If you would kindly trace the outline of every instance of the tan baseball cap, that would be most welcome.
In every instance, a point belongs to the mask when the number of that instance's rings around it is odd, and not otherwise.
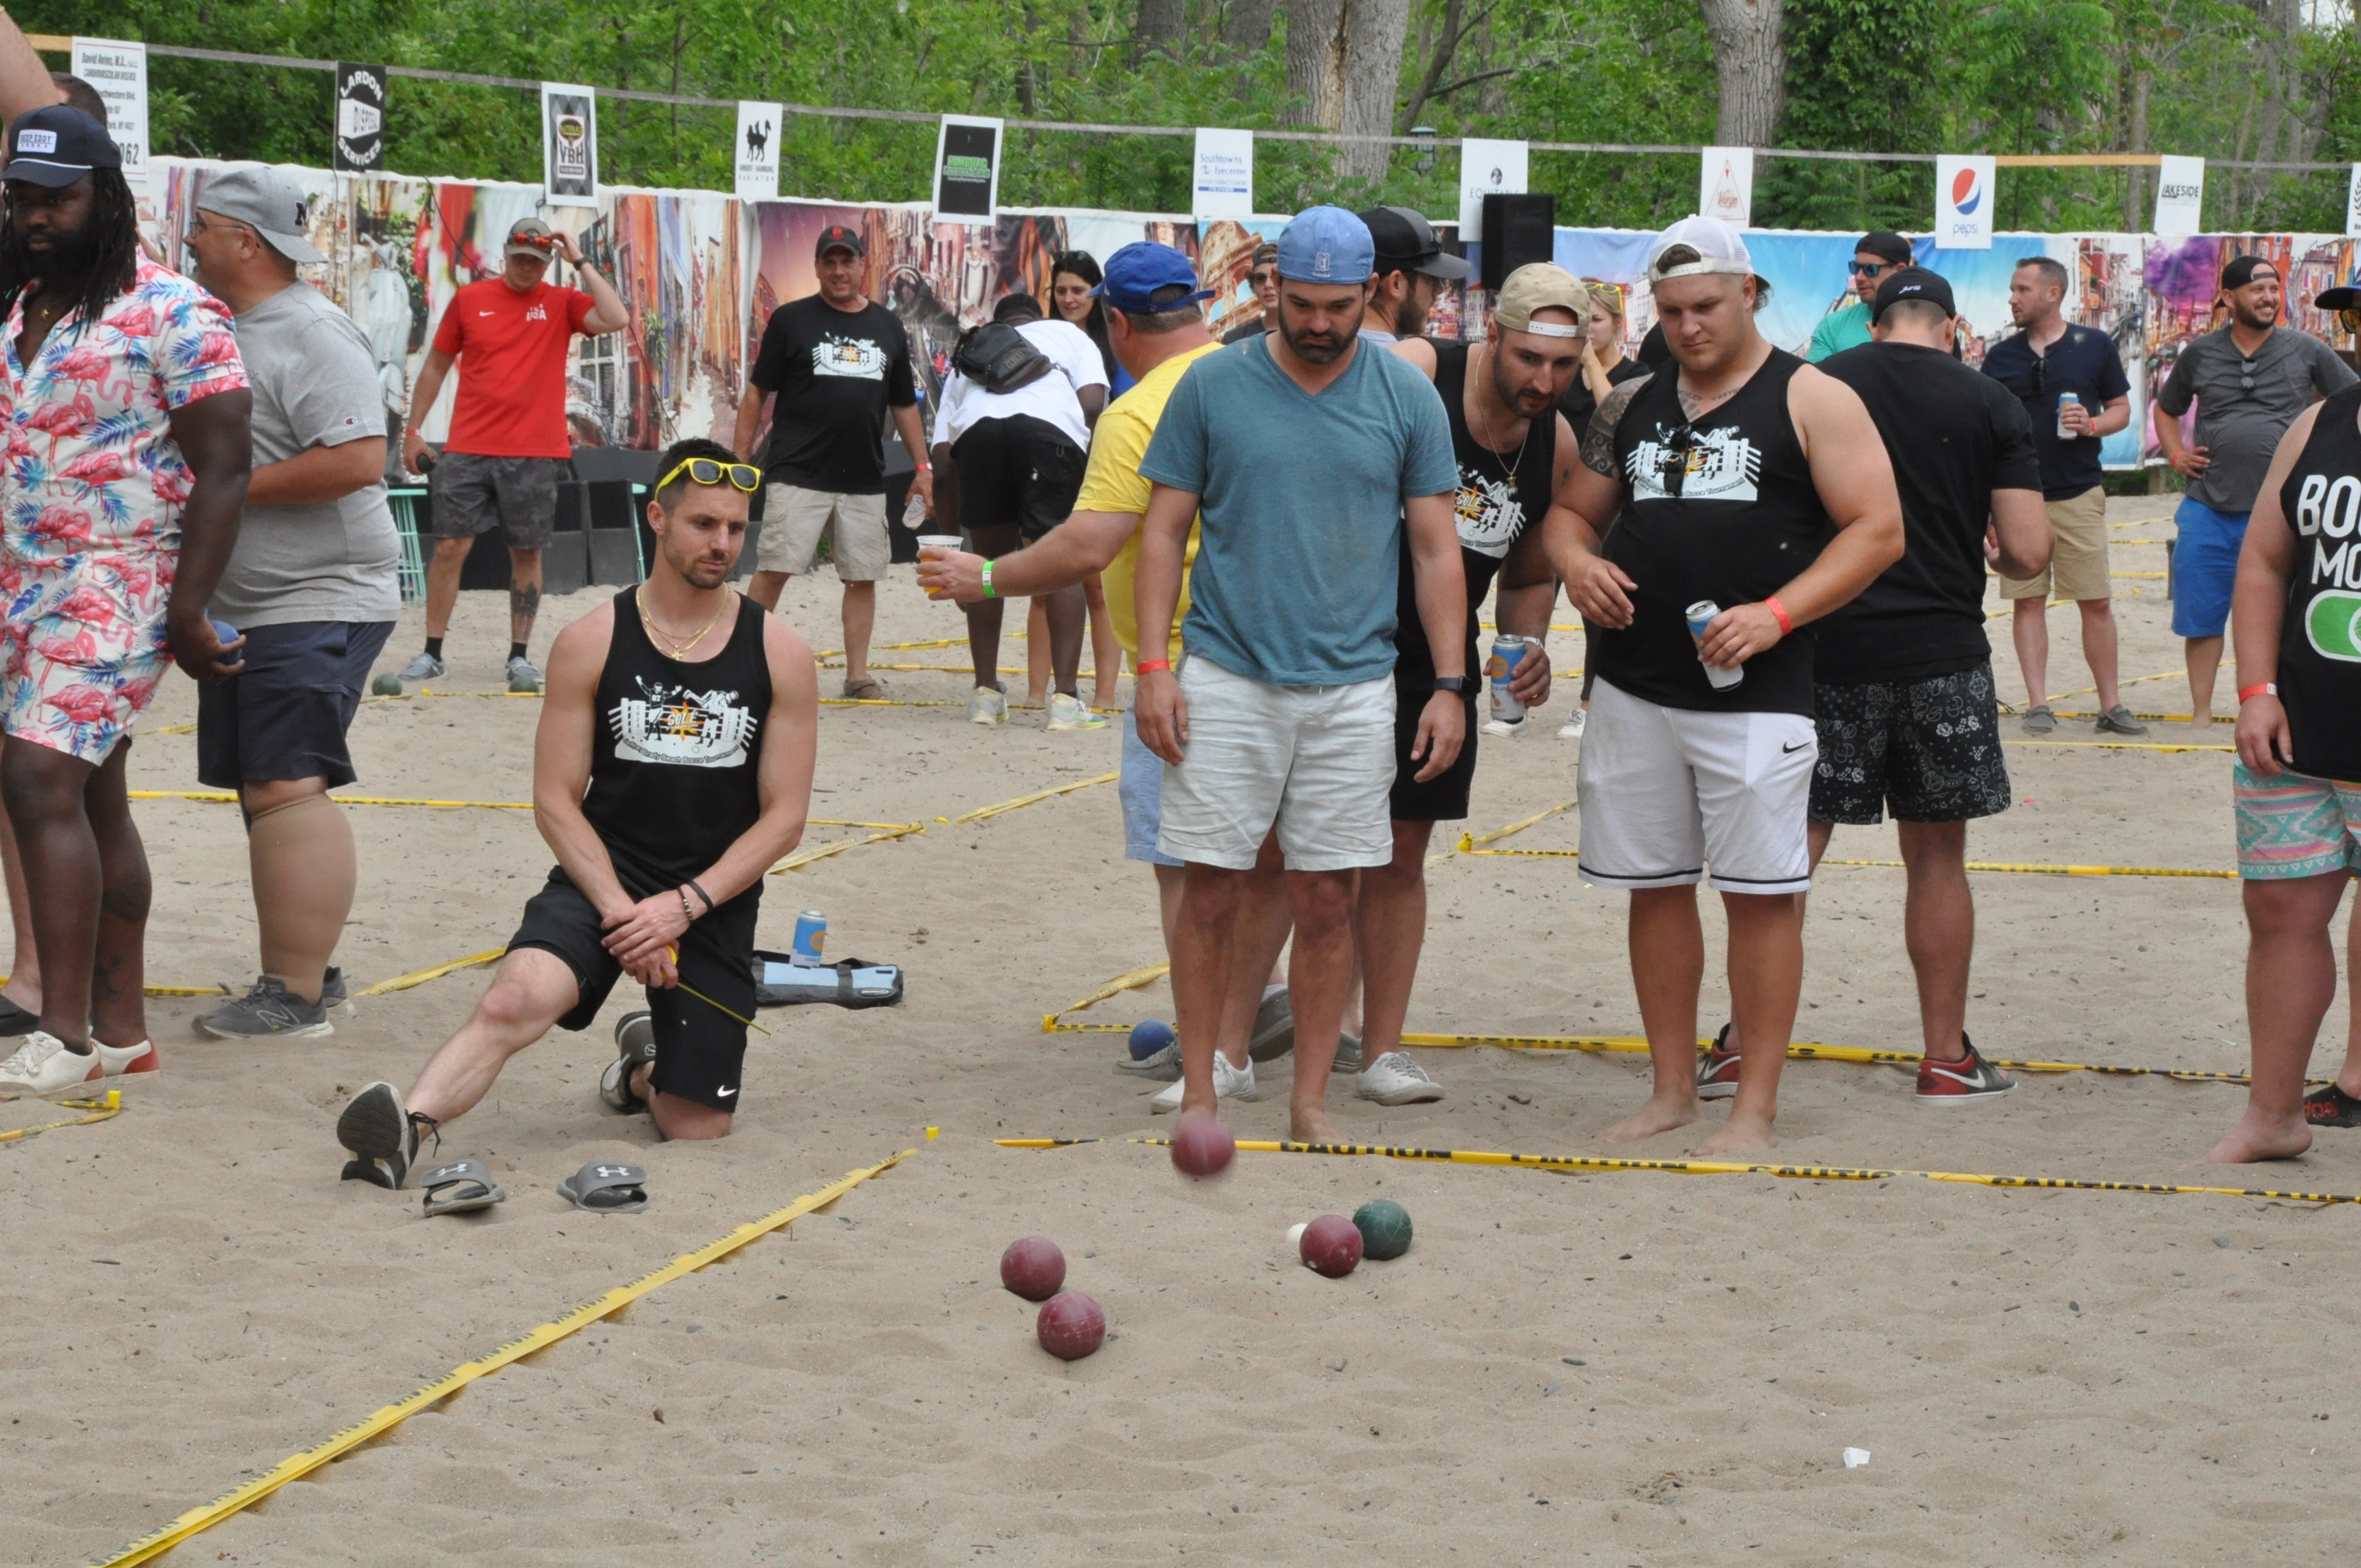
[[[1588,336],[1589,293],[1583,283],[1570,273],[1552,263],[1531,263],[1511,272],[1500,289],[1494,313],[1494,323],[1500,328],[1528,332],[1543,336],[1576,338]],[[1535,312],[1553,307],[1568,311],[1575,317],[1572,323],[1532,321]]]

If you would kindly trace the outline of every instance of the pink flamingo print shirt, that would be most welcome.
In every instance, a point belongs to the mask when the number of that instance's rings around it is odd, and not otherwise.
[[[91,323],[72,315],[54,327],[28,367],[16,347],[24,327],[21,300],[10,313],[0,347],[0,426],[7,444],[0,480],[0,599],[5,602],[6,666],[0,699],[7,733],[96,762],[104,761],[152,696],[168,662],[162,623],[177,556],[180,515],[193,479],[170,429],[171,412],[203,397],[248,386],[227,309],[192,281],[142,258],[132,286]]]

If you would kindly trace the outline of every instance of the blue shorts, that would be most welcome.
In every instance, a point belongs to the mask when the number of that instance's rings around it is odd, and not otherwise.
[[[1126,859],[1161,866],[1179,867],[1184,862],[1161,853],[1156,847],[1161,822],[1161,791],[1165,763],[1139,739],[1133,712],[1126,708],[1123,719],[1119,790],[1125,829]]]
[[[2183,498],[2174,517],[2179,535],[2172,554],[2173,634],[2185,638],[2222,637],[2226,625],[2237,563],[2249,514],[2219,512],[2191,499]]]
[[[198,778],[210,788],[236,791],[245,784],[324,777],[331,788],[357,780],[346,740],[372,665],[393,629],[394,622],[318,621],[260,626],[245,630],[244,668],[228,681],[198,686]]]

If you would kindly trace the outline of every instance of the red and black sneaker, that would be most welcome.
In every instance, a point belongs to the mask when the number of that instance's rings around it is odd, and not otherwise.
[[[1724,1024],[1712,1045],[1700,1056],[1697,1068],[1697,1094],[1699,1100],[1716,1100],[1734,1097],[1739,1091],[1741,1052],[1727,1044],[1731,1025]]]
[[[1963,1033],[1964,1058],[1953,1061],[1922,1058],[1917,1074],[1916,1095],[1920,1105],[1952,1108],[1994,1100],[2015,1087],[2012,1077],[1983,1060]]]
[[[2361,1126],[2361,1098],[2348,1094],[2332,1081],[2326,1085],[2307,1091],[2303,1103],[2306,1120],[2309,1125],[2346,1128]]]

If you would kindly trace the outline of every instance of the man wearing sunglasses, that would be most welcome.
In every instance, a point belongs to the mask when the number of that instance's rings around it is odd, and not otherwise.
[[[1913,262],[1911,243],[1902,235],[1878,230],[1862,236],[1849,269],[1852,300],[1830,311],[1814,329],[1805,357],[1816,365],[1834,355],[1872,341],[1873,300],[1883,279]]]
[[[414,390],[402,448],[407,468],[429,473],[435,547],[428,567],[425,646],[401,673],[405,682],[441,678],[447,671],[442,652],[466,561],[479,535],[500,526],[511,554],[511,641],[506,668],[511,691],[539,691],[542,674],[528,659],[528,646],[542,591],[543,554],[554,530],[559,467],[571,457],[572,443],[566,417],[566,369],[571,337],[618,333],[629,316],[614,289],[584,258],[572,237],[530,216],[512,223],[506,236],[502,272],[459,288],[441,319]],[[421,433],[455,364],[462,368],[446,444],[437,458]],[[553,255],[573,265],[585,289],[564,288],[545,281]]]
[[[620,1113],[648,1112],[664,1139],[724,1137],[741,1101],[747,1028],[756,1004],[753,948],[764,874],[799,841],[807,812],[816,750],[818,686],[812,653],[801,636],[728,585],[744,544],[750,502],[762,477],[714,441],[692,437],[666,450],[645,516],[656,545],[648,579],[574,621],[555,639],[533,754],[535,819],[558,864],[530,900],[500,965],[467,1022],[432,1058],[406,1096],[384,1081],[368,1085],[342,1112],[336,1133],[351,1156],[343,1177],[399,1190],[406,1182],[421,1142],[480,1102],[510,1058],[556,1027],[588,1028],[625,975],[646,987],[645,1027],[618,1020],[619,1057],[602,1075],[600,1099]]]
[[[1278,311],[1277,245],[1265,241],[1256,247],[1247,278],[1256,297],[1257,309],[1238,324],[1225,332],[1220,341],[1226,345],[1258,336],[1276,329]]]
[[[2194,728],[2209,727],[2235,573],[2249,513],[2281,436],[2305,407],[2354,383],[2357,378],[2322,339],[2281,326],[2283,282],[2267,258],[2252,255],[2234,258],[2221,270],[2221,294],[2231,313],[2228,325],[2184,343],[2166,383],[2156,394],[2151,422],[2164,455],[2187,484],[2175,517],[2178,538],[2173,556],[2173,632],[2184,639]],[[2181,422],[2195,403],[2195,442],[2184,441]]]

